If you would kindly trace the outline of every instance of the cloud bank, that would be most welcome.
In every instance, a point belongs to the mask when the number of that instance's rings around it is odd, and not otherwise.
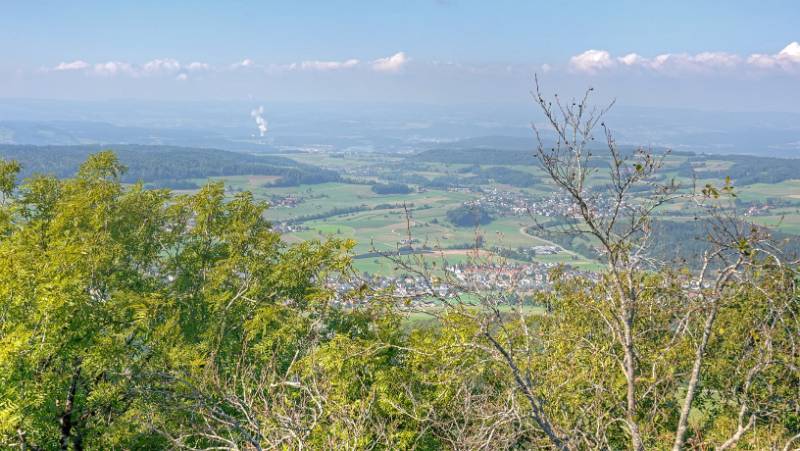
[[[65,71],[82,70],[88,68],[90,64],[82,60],[77,60],[70,62],[62,62],[52,69],[55,71]]]
[[[678,53],[667,53],[648,58],[636,53],[631,53],[615,57],[605,50],[591,49],[570,58],[568,67],[573,72],[592,74],[614,69],[635,69],[674,74],[687,73],[712,73],[722,71],[732,71],[744,69],[753,70],[775,70],[793,73],[800,73],[800,43],[792,42],[775,54],[755,54],[744,56],[726,52],[701,52],[696,54]]]
[[[246,58],[228,65],[217,66],[206,62],[195,61],[184,65],[176,59],[168,58],[158,58],[141,64],[119,61],[100,62],[92,64],[83,60],[76,60],[69,62],[62,62],[52,67],[43,69],[44,72],[79,72],[90,75],[107,76],[127,75],[133,77],[140,77],[164,75],[172,76],[177,80],[187,80],[190,73],[207,72],[225,72],[245,70],[252,71],[263,71],[268,73],[296,71],[317,71],[324,72],[358,68],[361,67],[378,72],[397,72],[411,60],[403,51],[390,56],[374,60],[368,63],[362,63],[360,59],[352,58],[340,61],[330,60],[308,60],[286,64],[279,64],[261,65],[251,58]]]
[[[312,70],[327,71],[344,69],[356,67],[359,63],[359,59],[349,59],[344,61],[303,61],[300,65],[300,69],[307,70]]]
[[[770,69],[778,67],[784,70],[797,70],[800,65],[800,43],[795,41],[789,44],[778,53],[773,55],[755,54],[751,55],[747,61],[749,64],[763,68]]]

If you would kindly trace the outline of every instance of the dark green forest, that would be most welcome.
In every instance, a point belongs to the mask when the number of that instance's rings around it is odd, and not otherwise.
[[[138,145],[115,145],[114,150],[121,162],[128,168],[121,180],[126,183],[141,181],[161,187],[170,187],[174,189],[186,189],[186,182],[177,182],[183,179],[205,179],[211,177],[252,174],[277,176],[282,177],[274,184],[278,186],[291,186],[339,181],[339,176],[336,172],[300,163],[286,157],[265,155],[259,156],[216,149]],[[50,174],[60,178],[69,177],[76,173],[80,165],[90,154],[102,150],[105,146],[48,146],[0,145],[0,156],[18,161],[23,165],[20,177],[25,178],[35,173]]]
[[[372,185],[371,189],[374,193],[379,194],[407,194],[411,192],[411,188],[407,185],[399,183],[377,183]]]

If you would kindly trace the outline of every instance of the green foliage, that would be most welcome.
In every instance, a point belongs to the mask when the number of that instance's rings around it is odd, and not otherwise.
[[[0,192],[5,196],[9,196],[13,190],[16,183],[17,174],[20,172],[21,168],[20,164],[16,161],[8,161],[2,160],[0,163]]]
[[[36,176],[13,188],[15,164],[2,162],[3,191],[10,196],[1,210],[7,217],[6,233],[0,240],[0,385],[0,442],[4,446],[75,449],[146,448],[168,447],[166,438],[157,428],[173,428],[183,414],[167,418],[163,404],[176,396],[175,380],[201,381],[204,368],[232,369],[244,351],[257,362],[277,358],[285,363],[306,346],[297,333],[309,322],[325,316],[323,305],[329,294],[319,283],[328,272],[346,270],[352,243],[346,241],[310,242],[286,247],[262,217],[266,206],[243,192],[227,200],[221,182],[204,186],[196,195],[175,197],[165,190],[144,190],[140,184],[124,190],[120,182],[125,170],[111,151],[90,156],[72,180]]]
[[[0,235],[5,231],[9,224],[10,218],[10,214],[7,208],[7,200],[12,194],[16,184],[16,180],[21,167],[17,161],[10,161],[0,160]]]

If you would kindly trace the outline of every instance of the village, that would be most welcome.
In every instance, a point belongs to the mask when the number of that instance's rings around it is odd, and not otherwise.
[[[346,293],[365,287],[375,290],[382,290],[392,296],[425,304],[432,298],[456,300],[465,295],[474,294],[488,295],[495,294],[500,298],[531,296],[537,292],[552,290],[551,272],[558,268],[562,277],[586,277],[596,280],[597,274],[579,270],[567,265],[539,262],[521,263],[505,262],[485,262],[465,263],[449,265],[436,274],[413,273],[409,271],[396,276],[388,276],[364,273],[353,277],[329,276],[326,285],[335,292],[339,303],[351,302]]]
[[[564,218],[572,217],[578,214],[577,207],[571,197],[562,193],[549,196],[534,196],[518,191],[501,190],[495,187],[488,189],[479,188],[473,191],[482,194],[478,198],[464,202],[465,206],[483,208],[500,216],[534,216]],[[593,198],[593,206],[600,215],[604,215],[609,211],[612,201],[598,192]]]

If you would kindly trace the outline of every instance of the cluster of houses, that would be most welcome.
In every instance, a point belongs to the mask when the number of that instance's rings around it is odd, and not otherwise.
[[[344,299],[346,293],[365,286],[378,290],[388,290],[394,296],[413,300],[438,297],[451,299],[467,293],[511,292],[518,295],[529,295],[537,291],[545,291],[551,289],[552,285],[549,274],[556,264],[532,262],[533,263],[505,263],[501,264],[489,263],[476,264],[466,263],[447,266],[442,273],[423,276],[418,274],[402,274],[398,276],[384,276],[376,274],[363,274],[358,277],[345,278],[331,275],[326,284]],[[568,267],[563,267],[562,274],[596,278],[594,274]]]
[[[282,234],[303,231],[308,229],[308,227],[301,224],[290,221],[282,221],[280,222],[276,222],[272,224],[272,229],[277,232]]]
[[[538,256],[549,255],[555,255],[561,252],[563,250],[559,247],[554,245],[539,245],[535,246],[525,247],[520,247],[516,249],[517,252],[528,259],[532,259]]]
[[[534,290],[541,290],[549,288],[548,272],[553,265],[540,263],[515,264],[507,263],[501,265],[490,263],[477,265],[469,264],[452,266],[448,268],[460,285],[483,291],[512,290],[527,292]]]
[[[753,216],[766,215],[770,214],[770,209],[772,208],[769,204],[763,203],[765,204],[757,204],[749,206],[743,213],[744,216]]]
[[[573,215],[575,207],[573,202],[567,196],[552,196],[536,198],[521,192],[500,190],[494,188],[481,191],[481,196],[476,199],[463,203],[469,207],[480,207],[496,213],[502,216],[518,216],[533,215],[549,217],[560,217]]]
[[[498,190],[497,188],[479,190],[481,196],[476,199],[464,202],[465,207],[480,207],[493,212],[501,216],[526,216],[530,215],[548,217],[570,217],[575,216],[579,213],[578,208],[572,198],[564,194],[555,194],[551,196],[539,197],[534,197],[522,192]],[[593,198],[593,207],[601,214],[611,211],[611,198],[597,194]]]
[[[292,194],[287,195],[274,195],[270,196],[269,200],[269,204],[271,208],[294,208],[302,202],[303,202],[303,198],[299,196]]]

